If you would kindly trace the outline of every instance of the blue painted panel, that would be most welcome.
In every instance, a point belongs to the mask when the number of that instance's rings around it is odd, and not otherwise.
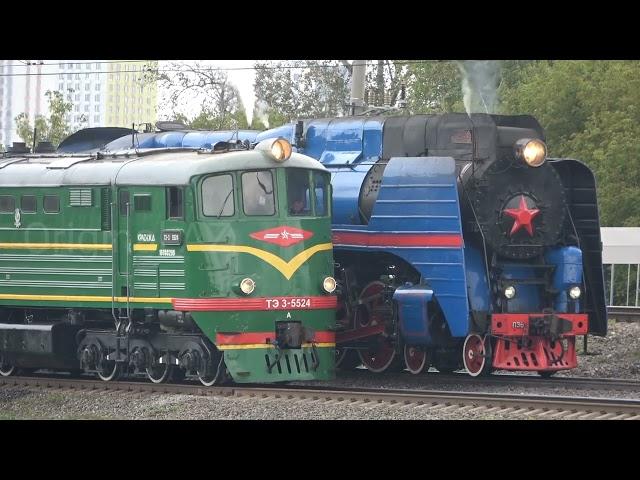
[[[372,229],[379,229],[378,222],[383,222],[386,230],[460,233],[460,216],[454,162],[446,157],[407,157],[405,158],[392,158],[386,167],[380,192],[372,214],[370,224]]]
[[[490,291],[487,279],[485,261],[482,252],[478,249],[467,244],[464,249],[465,262],[466,268],[466,277],[470,304],[473,311],[483,311],[488,312],[492,310],[490,300]]]
[[[556,265],[553,281],[553,287],[559,291],[554,305],[554,309],[559,312],[568,312],[569,306],[569,300],[568,291],[571,287],[576,286],[582,287],[583,265],[582,260],[582,250],[574,246],[568,246],[551,250],[546,253],[545,258],[547,262]],[[574,303],[579,312],[580,306],[579,301]]]
[[[382,138],[384,122],[381,118],[373,118],[366,121],[364,125],[363,140],[363,160],[368,162],[375,161],[382,158]]]
[[[358,201],[361,185],[367,172],[368,168],[362,167],[354,169],[347,168],[336,170],[332,170],[332,180],[333,198],[332,223],[336,224],[355,225],[360,224],[360,215],[358,209]]]
[[[155,135],[153,144],[148,147],[156,148],[179,147],[183,146],[182,142],[187,132],[181,131],[177,131],[175,132],[167,132],[159,133]]]
[[[433,291],[420,285],[413,286],[408,285],[404,287],[400,287],[394,292],[393,299],[398,302],[398,309],[400,332],[407,343],[414,344],[429,345],[431,342],[431,337],[428,329],[429,325],[428,307],[427,303],[433,298]]]
[[[293,136],[295,131],[294,124],[290,123],[276,128],[271,129],[258,133],[255,138],[256,142],[271,138],[276,138],[281,137],[287,139],[291,143],[293,143]]]
[[[516,296],[507,302],[507,311],[510,313],[517,313],[540,312],[542,309],[541,294],[541,287],[538,285],[519,284],[515,285],[516,291]],[[536,269],[530,268],[524,265],[513,265],[503,266],[502,275],[508,281],[508,279],[532,279],[536,277]]]
[[[368,227],[374,231],[396,232],[445,233],[462,237],[462,233],[458,200],[454,159],[449,157],[431,157],[427,160],[422,157],[391,158],[383,176],[382,187]],[[399,247],[384,249],[410,262],[420,273],[441,307],[453,337],[463,337],[468,333],[469,315],[463,246],[457,247],[431,247],[427,248]],[[409,209],[396,209],[393,215],[388,209],[388,201],[396,201],[396,205],[411,205],[410,215],[405,212]],[[454,202],[422,202],[426,199],[450,200]]]

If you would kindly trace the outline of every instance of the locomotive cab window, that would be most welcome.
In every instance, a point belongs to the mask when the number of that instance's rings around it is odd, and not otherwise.
[[[14,213],[16,207],[15,202],[16,204],[14,196],[4,195],[0,195],[0,213]]]
[[[315,202],[315,216],[328,216],[328,205],[330,182],[330,178],[328,174],[317,171],[313,171],[312,174],[314,188]]]
[[[275,200],[273,176],[271,171],[266,170],[258,171],[246,172],[242,174],[242,190],[243,194],[244,214],[252,216],[275,215]]]
[[[44,195],[43,202],[43,211],[46,213],[59,213],[60,209],[60,200],[58,195]]]
[[[229,174],[207,177],[202,183],[202,210],[204,215],[210,217],[224,217],[233,216],[235,212],[233,189],[233,177]]]
[[[301,169],[289,169],[287,172],[287,190],[288,212],[291,215],[298,215],[303,216],[312,214],[312,205],[310,197],[311,192],[309,171]]]

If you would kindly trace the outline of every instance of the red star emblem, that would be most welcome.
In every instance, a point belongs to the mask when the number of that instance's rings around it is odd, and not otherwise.
[[[289,226],[281,226],[249,234],[252,238],[281,246],[282,247],[287,247],[308,239],[313,236],[313,232],[303,230]]]
[[[510,236],[512,236],[523,227],[526,229],[530,236],[533,236],[533,229],[532,220],[540,213],[540,209],[528,209],[524,195],[521,195],[519,207],[516,209],[505,209],[504,213],[515,219],[513,226],[510,232]]]

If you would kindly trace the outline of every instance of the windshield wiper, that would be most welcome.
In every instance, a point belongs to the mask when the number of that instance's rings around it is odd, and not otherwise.
[[[224,209],[229,198],[233,192],[233,189],[231,189],[227,195],[220,210],[218,216],[217,214],[217,219],[219,219]]]

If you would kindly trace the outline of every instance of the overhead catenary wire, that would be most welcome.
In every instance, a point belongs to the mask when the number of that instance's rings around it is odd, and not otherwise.
[[[215,70],[224,72],[237,71],[243,71],[280,70],[287,69],[291,70],[322,69],[343,69],[346,67],[342,64],[335,64],[331,65],[284,65],[274,66],[264,65],[248,67],[220,67],[213,65],[205,67],[167,68],[149,68],[148,71],[152,71],[160,73],[177,72],[182,72],[186,71],[195,73]],[[0,77],[44,76],[48,76],[70,74],[100,75],[122,73],[142,73],[145,71],[117,70],[79,70],[74,72],[70,69],[53,72],[17,73],[0,73]],[[426,64],[429,60],[418,60],[414,61],[400,61],[394,63],[397,65]],[[127,61],[130,63],[136,63],[153,62],[150,60],[145,61]],[[96,62],[75,63],[77,64],[92,64]],[[64,63],[68,64],[68,62],[56,62],[48,65]],[[17,64],[13,66],[19,66],[23,67],[28,65]],[[111,62],[114,63],[126,63],[124,62]]]

